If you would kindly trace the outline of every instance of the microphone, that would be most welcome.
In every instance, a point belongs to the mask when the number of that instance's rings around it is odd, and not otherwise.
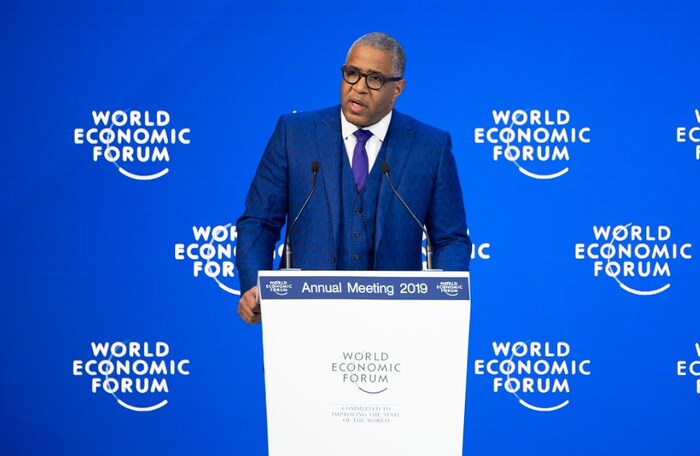
[[[320,166],[318,161],[313,161],[311,164],[311,171],[313,175],[312,189],[307,197],[298,213],[289,226],[286,232],[284,248],[285,253],[284,257],[285,263],[283,270],[290,270],[292,265],[291,260],[292,256],[291,243],[290,241],[291,233],[296,224],[309,202],[316,189],[317,181],[317,176]]]
[[[429,235],[426,228],[424,226],[415,215],[396,190],[390,178],[390,166],[384,161],[380,166],[382,173],[385,175],[391,189],[394,194],[425,235],[426,239],[426,264],[428,270],[432,270],[432,260],[433,250]]]

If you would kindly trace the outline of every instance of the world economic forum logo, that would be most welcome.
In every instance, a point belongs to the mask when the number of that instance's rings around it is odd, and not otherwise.
[[[90,342],[92,356],[86,359],[82,358],[73,361],[73,375],[77,377],[90,376],[90,389],[93,394],[106,393],[112,396],[120,406],[135,412],[152,412],[167,405],[170,392],[170,380],[177,376],[190,376],[188,359],[176,358],[171,355],[170,345],[162,341],[150,342],[120,341],[114,342]]]
[[[439,291],[451,297],[456,297],[463,288],[463,286],[460,282],[452,281],[440,281],[436,287]]]
[[[147,111],[130,110],[100,111],[94,110],[92,114],[92,127],[74,129],[74,144],[79,145],[88,144],[92,146],[92,159],[94,163],[106,162],[114,165],[121,174],[131,179],[144,181],[157,179],[169,173],[172,148],[190,144],[190,128],[179,128],[171,126],[171,114],[165,110]]]
[[[381,394],[388,390],[392,379],[401,373],[402,368],[401,363],[392,358],[388,352],[366,351],[343,351],[339,359],[331,363],[331,372],[339,376],[343,383],[354,385],[361,393],[374,395]]]
[[[215,281],[219,288],[231,294],[240,295],[239,286],[236,279],[235,260],[237,233],[235,225],[229,223],[224,225],[206,226],[192,226],[192,239],[185,243],[176,243],[174,247],[174,258],[179,261],[192,261],[192,277],[206,277]]]
[[[700,110],[695,108],[694,112],[696,125],[690,127],[682,126],[676,128],[676,142],[684,144],[689,142],[695,145],[695,159],[700,161]]]
[[[479,375],[487,375],[492,377],[493,389],[494,394],[504,393],[513,395],[523,407],[538,412],[553,412],[570,405],[572,385],[578,376],[590,376],[590,360],[573,357],[570,344],[566,342],[506,341],[498,342],[494,341],[492,345],[493,359],[477,359],[474,364],[474,374]]]
[[[474,129],[474,144],[492,144],[492,157],[495,162],[504,161],[512,163],[524,175],[537,180],[549,180],[558,178],[569,172],[570,148],[590,143],[590,128],[572,125],[570,112],[564,109],[542,110],[507,109],[509,110],[492,110],[493,125],[489,127],[479,127]]]
[[[697,395],[700,395],[700,343],[696,342],[694,347],[697,358],[692,360],[681,360],[677,361],[676,370],[676,375],[680,377],[687,377],[689,376],[693,378],[695,383],[695,391]]]
[[[264,287],[279,296],[286,296],[289,292],[289,290],[293,288],[292,284],[285,280],[270,280]]]
[[[174,260],[192,263],[192,274],[195,279],[203,277],[216,283],[219,288],[227,293],[240,296],[241,294],[235,262],[238,234],[235,224],[230,223],[222,225],[195,225],[191,226],[192,237],[184,242],[174,244]],[[273,253],[273,269],[278,268],[284,245],[279,241]]]
[[[593,260],[593,277],[605,276],[614,279],[622,290],[635,295],[650,296],[659,294],[671,288],[671,265],[692,259],[692,243],[676,242],[672,237],[672,228],[667,225],[641,225],[629,223],[623,225],[593,225],[593,242],[575,244],[575,260]]]

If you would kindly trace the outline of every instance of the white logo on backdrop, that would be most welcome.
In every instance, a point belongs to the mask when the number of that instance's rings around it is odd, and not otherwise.
[[[570,404],[571,382],[575,376],[590,376],[590,359],[578,360],[572,357],[570,344],[566,342],[542,343],[534,341],[500,342],[493,341],[492,345],[494,358],[475,360],[474,373],[478,375],[490,375],[493,380],[493,393],[511,393],[522,406],[537,412],[551,412],[559,410]]]
[[[569,172],[570,151],[569,146],[590,143],[590,127],[571,126],[571,114],[564,109],[550,110],[531,110],[517,109],[515,110],[492,110],[493,124],[490,128],[479,127],[474,129],[474,143],[479,144],[489,143],[492,147],[492,156],[494,161],[506,161],[514,164],[521,173],[531,178],[541,180],[551,180],[562,176]]]
[[[685,143],[689,142],[695,144],[695,159],[700,161],[700,109],[696,109],[694,110],[696,125],[692,127],[677,127],[676,132],[676,139],[677,143]]]
[[[205,277],[214,281],[221,290],[239,297],[241,293],[237,278],[237,271],[235,265],[235,261],[238,233],[234,224],[229,223],[224,225],[204,225],[192,226],[192,240],[186,243],[177,243],[174,247],[174,258],[179,261],[188,260],[192,261],[192,268],[193,278]],[[272,254],[274,269],[279,262],[283,249],[283,245],[280,241]]]
[[[671,266],[673,262],[692,259],[692,244],[672,242],[672,230],[668,225],[645,226],[630,223],[623,225],[593,225],[594,243],[575,243],[575,260],[588,259],[593,260],[593,273],[595,277],[606,276],[614,279],[621,288],[629,293],[642,296],[650,296],[660,294],[670,288]]]
[[[229,223],[225,225],[207,226],[192,226],[193,242],[174,244],[174,256],[176,260],[192,260],[193,277],[207,277],[215,281],[220,288],[228,293],[236,295],[241,295],[238,285],[232,283],[236,276],[235,263],[235,257],[237,234],[235,225]]]
[[[170,114],[163,110],[152,111],[118,110],[114,111],[92,111],[93,126],[89,128],[74,128],[74,144],[79,145],[87,143],[92,146],[93,162],[107,162],[113,164],[121,174],[135,180],[154,180],[164,176],[169,172],[168,164],[171,158],[171,147],[190,144],[190,128],[172,128]]]
[[[149,412],[157,410],[168,404],[167,396],[170,392],[168,379],[177,376],[189,376],[189,359],[174,359],[170,354],[170,345],[160,340],[154,343],[127,341],[125,342],[91,342],[92,359],[77,359],[73,361],[73,376],[90,376],[92,393],[105,392],[114,397],[118,404],[129,410],[137,412]]]
[[[695,390],[696,394],[700,395],[700,343],[696,342],[694,347],[697,357],[698,358],[691,361],[683,360],[677,362],[677,367],[676,372],[677,376],[682,377],[692,376],[695,380]]]

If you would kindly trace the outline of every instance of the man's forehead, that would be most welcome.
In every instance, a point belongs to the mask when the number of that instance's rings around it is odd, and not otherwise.
[[[361,45],[357,45],[351,49],[346,58],[346,65],[352,66],[364,71],[370,71],[383,72],[387,70],[391,70],[393,62],[393,58],[390,53],[382,50],[367,46]]]

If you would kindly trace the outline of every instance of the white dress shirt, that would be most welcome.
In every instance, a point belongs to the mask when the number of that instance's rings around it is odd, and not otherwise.
[[[370,126],[362,128],[372,132],[372,135],[365,145],[368,157],[368,173],[370,172],[377,158],[383,142],[387,133],[391,120],[393,111],[391,111],[376,123]],[[359,128],[351,123],[344,117],[344,115],[341,109],[341,122],[342,134],[346,152],[350,164],[352,164],[354,153],[354,149],[357,142],[357,139],[353,133]]]

